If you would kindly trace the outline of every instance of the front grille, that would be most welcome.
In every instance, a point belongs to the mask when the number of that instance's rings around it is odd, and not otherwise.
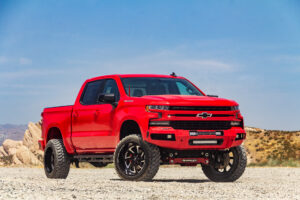
[[[233,107],[229,106],[171,106],[170,105],[169,110],[176,110],[193,111],[232,111],[233,109]]]
[[[171,121],[170,124],[171,127],[175,129],[192,130],[227,130],[231,128],[230,123],[230,121]]]

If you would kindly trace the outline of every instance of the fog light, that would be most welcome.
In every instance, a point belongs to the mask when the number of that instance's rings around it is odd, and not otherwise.
[[[237,133],[235,140],[240,140],[244,139],[244,134],[242,133]]]
[[[216,136],[222,136],[222,132],[218,131],[214,134],[216,134]]]
[[[197,136],[198,134],[198,132],[192,131],[190,131],[190,136]]]

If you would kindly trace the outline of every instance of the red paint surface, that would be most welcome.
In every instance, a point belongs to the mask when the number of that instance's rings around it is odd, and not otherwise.
[[[60,130],[67,152],[71,154],[80,153],[78,154],[91,153],[106,153],[113,152],[120,139],[120,130],[123,123],[127,120],[133,120],[139,125],[143,139],[148,142],[163,147],[168,148],[185,150],[190,149],[224,149],[240,145],[244,140],[235,141],[236,133],[245,133],[244,129],[235,127],[224,131],[224,136],[189,136],[189,131],[185,130],[175,130],[170,127],[149,127],[149,120],[158,118],[158,114],[154,112],[147,112],[144,107],[148,105],[204,106],[237,106],[238,104],[234,101],[220,98],[208,97],[202,92],[204,96],[163,95],[136,97],[130,97],[126,94],[120,78],[131,77],[155,77],[174,78],[174,77],[165,75],[110,75],[89,79],[83,85],[80,90],[74,106],[68,106],[49,108],[45,108],[42,114],[43,118],[42,129],[42,141],[40,141],[41,147],[44,148],[47,142],[48,135],[51,128],[56,128]],[[116,108],[109,104],[89,105],[81,105],[80,98],[85,86],[88,82],[97,80],[99,79],[114,79],[117,83],[120,94],[120,100]],[[162,118],[158,120],[208,120],[231,121],[237,120],[235,116],[229,117],[213,117],[204,119],[197,117],[169,117],[170,114],[196,114],[202,111],[162,111]],[[188,142],[189,139],[202,139],[214,138],[222,138],[224,141],[222,145],[216,146],[191,146]],[[166,141],[152,140],[149,135],[147,138],[147,132],[152,133],[175,133],[176,137],[176,141]],[[209,111],[209,113],[216,114],[238,114],[238,120],[244,119],[238,111]]]

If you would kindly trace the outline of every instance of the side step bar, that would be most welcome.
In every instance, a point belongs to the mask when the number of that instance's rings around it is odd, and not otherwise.
[[[95,154],[91,155],[76,155],[72,157],[80,162],[96,162],[109,163],[113,163],[113,154],[108,154],[100,155],[102,154],[96,155],[98,154]]]

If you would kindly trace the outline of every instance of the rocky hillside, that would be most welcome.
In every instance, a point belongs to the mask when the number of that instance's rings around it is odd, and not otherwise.
[[[300,132],[292,132],[280,131],[266,130],[255,128],[246,127],[247,134],[247,138],[244,144],[247,151],[248,159],[248,164],[257,165],[281,165],[286,162],[291,161],[296,162],[296,166],[300,166]],[[8,139],[3,142],[3,146],[0,146],[0,166],[4,166],[15,165],[13,166],[23,165],[27,166],[42,165],[43,153],[39,148],[38,141],[41,136],[41,122],[35,123],[30,122],[24,136],[22,141],[16,141]]]
[[[40,139],[41,135],[41,126],[40,122],[36,123],[34,123],[30,122],[27,129],[24,134],[23,139],[22,141],[17,141],[9,139],[6,139],[0,147],[0,166],[3,165],[7,166],[8,165],[24,165],[31,166],[42,165],[43,152],[39,149],[38,140]]]
[[[282,165],[291,166],[289,163],[293,163],[294,166],[300,166],[300,132],[265,130],[256,128],[252,128],[246,127],[247,134],[247,138],[243,145],[246,147],[248,158],[248,164],[259,165]]]

